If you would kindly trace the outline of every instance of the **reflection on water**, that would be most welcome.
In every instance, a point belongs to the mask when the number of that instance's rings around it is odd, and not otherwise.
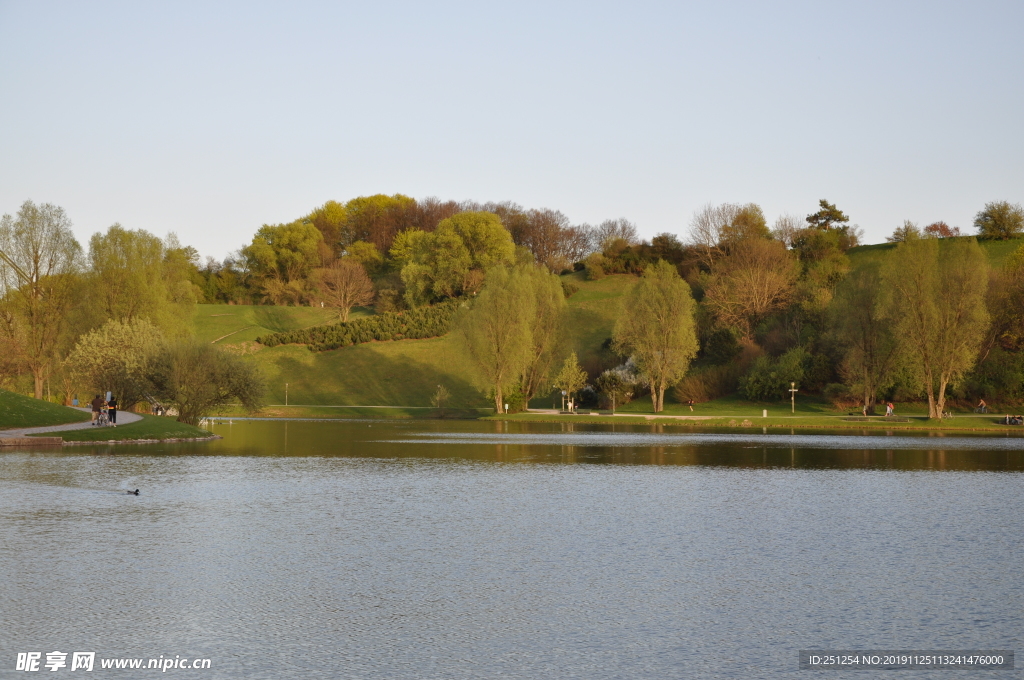
[[[210,445],[180,445],[165,447],[164,451],[216,455],[280,455],[450,459],[508,462],[681,465],[705,465],[742,467],[850,468],[978,470],[1024,471],[1024,437],[1008,435],[968,437],[961,434],[896,431],[890,434],[781,431],[752,428],[704,433],[689,427],[618,425],[590,425],[480,421],[247,421],[216,422],[211,429],[226,438]]]
[[[528,426],[516,423],[372,422],[333,423],[238,422],[214,426],[226,439],[206,444],[4,452],[0,457],[0,678],[12,676],[17,651],[92,650],[100,657],[209,656],[212,670],[172,672],[181,678],[675,678],[801,678],[796,651],[807,648],[1022,648],[1024,553],[1019,540],[1024,497],[1020,439],[992,438],[983,450],[961,437],[852,437],[691,432],[681,429]],[[948,677],[921,671],[915,677]]]

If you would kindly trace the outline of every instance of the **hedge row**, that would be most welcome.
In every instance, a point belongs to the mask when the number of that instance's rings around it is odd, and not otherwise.
[[[258,337],[257,342],[269,347],[285,344],[306,344],[309,350],[316,352],[326,351],[375,340],[379,341],[438,337],[449,332],[459,305],[459,300],[451,300],[436,305],[399,312],[387,312],[377,315],[335,324],[279,333]]]

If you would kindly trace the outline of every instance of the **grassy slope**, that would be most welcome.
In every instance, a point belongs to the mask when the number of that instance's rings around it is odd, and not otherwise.
[[[74,409],[3,390],[0,390],[0,429],[5,429],[56,425],[68,423],[82,422],[90,418],[89,414]]]
[[[1024,238],[1018,238],[1004,241],[979,241],[981,246],[988,256],[990,263],[993,268],[1001,267],[1006,258],[1018,248],[1024,247]],[[867,262],[873,260],[877,261],[882,259],[895,248],[895,244],[883,243],[856,247],[847,252],[854,268]],[[939,243],[948,242],[955,239],[944,239]]]
[[[456,339],[450,335],[441,338],[368,343],[326,352],[312,353],[304,346],[292,345],[260,349],[251,355],[263,369],[268,381],[268,404],[284,404],[284,385],[288,382],[288,403],[292,405],[428,406],[438,384],[444,384],[452,392],[451,408],[486,408],[489,404],[480,388],[473,381],[471,368]],[[625,275],[609,276],[597,282],[586,282],[577,274],[571,277],[581,288],[569,301],[569,344],[584,359],[597,356],[602,342],[609,336],[619,309],[620,296],[635,279]],[[216,337],[223,325],[214,330],[215,314],[228,313],[237,307],[202,305],[206,336]],[[319,416],[342,416],[342,411],[309,412]],[[303,308],[283,308],[295,315]],[[232,344],[234,335],[219,344]],[[257,312],[272,308],[254,308]]]
[[[141,421],[114,427],[93,428],[29,436],[60,436],[66,441],[121,441],[210,437],[211,433],[202,429],[178,422],[170,417],[143,415]]]
[[[330,310],[311,307],[300,307],[202,304],[196,306],[194,320],[197,339],[224,344],[237,344],[255,340],[258,336],[270,333],[297,329],[334,322],[335,314]],[[368,315],[368,310],[357,308],[352,311],[350,318]]]

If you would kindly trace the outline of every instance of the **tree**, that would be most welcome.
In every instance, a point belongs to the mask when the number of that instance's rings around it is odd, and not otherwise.
[[[635,245],[641,242],[637,230],[636,225],[625,218],[604,220],[594,231],[594,245],[597,249],[601,249],[609,242],[619,239],[625,241],[627,245]]]
[[[246,261],[248,269],[269,300],[276,304],[289,303],[298,304],[306,294],[306,276],[321,262],[320,247],[323,238],[321,233],[309,220],[297,220],[289,224],[265,225],[258,230],[250,245],[243,248],[241,252]]]
[[[835,205],[828,202],[824,199],[819,200],[819,210],[815,213],[808,215],[806,218],[807,223],[813,228],[825,231],[828,231],[834,227],[849,222],[849,217],[841,211]]]
[[[941,250],[937,239],[921,239],[901,243],[886,263],[883,273],[884,289],[888,294],[884,304],[885,313],[895,332],[899,354],[915,376],[929,400],[929,417],[942,419],[947,387],[962,378],[974,365],[989,322],[985,301],[988,279],[987,259],[975,239],[947,242]]]
[[[147,376],[150,362],[164,339],[158,328],[148,320],[141,318],[123,320],[111,319],[102,326],[82,336],[64,362],[74,376],[93,390],[102,393],[109,390],[117,397],[122,409],[127,410],[144,399],[149,391]]]
[[[524,368],[519,388],[526,404],[537,395],[547,381],[552,362],[556,353],[562,330],[564,316],[567,306],[561,280],[556,275],[536,266],[528,265],[520,270],[527,280],[527,287],[534,300],[534,314],[529,318],[531,342],[530,359]]]
[[[143,230],[128,230],[114,223],[105,234],[95,233],[90,240],[89,259],[91,267],[88,290],[95,301],[92,311],[94,315],[93,324],[100,325],[109,319],[125,321],[140,318],[146,319],[168,333],[182,336],[187,332],[195,299],[187,271],[192,255],[182,249],[173,235],[170,249],[156,236]]]
[[[951,227],[943,221],[938,221],[928,225],[922,230],[925,236],[937,238],[946,238],[957,237],[961,235],[959,227]]]
[[[977,214],[974,221],[974,225],[980,238],[1004,240],[1017,237],[1024,234],[1024,208],[1019,204],[1011,204],[1005,201],[987,203],[984,209]]]
[[[459,331],[468,355],[477,369],[478,376],[493,396],[496,412],[501,412],[506,391],[519,381],[530,361],[533,349],[533,340],[531,332],[531,320],[536,313],[536,298],[531,292],[527,276],[521,272],[500,265],[489,272],[484,286],[471,309],[461,320]]]
[[[641,372],[650,382],[654,412],[662,412],[666,387],[683,376],[698,349],[694,320],[694,303],[689,286],[681,279],[673,266],[660,260],[646,269],[641,279],[628,293],[623,307],[624,311],[616,323],[613,334],[613,345],[620,354],[632,356]]]
[[[445,408],[451,396],[450,391],[443,385],[439,384],[434,394],[431,399],[431,402],[438,411],[439,416],[443,418],[445,414]]]
[[[212,345],[192,339],[166,344],[154,357],[149,367],[148,376],[155,396],[178,410],[177,421],[196,426],[201,419],[223,405],[239,402],[250,412],[259,408],[265,391],[264,381],[255,365],[241,358],[226,353]]]
[[[729,222],[722,226],[720,235],[722,246],[753,238],[770,239],[771,233],[767,225],[762,209],[756,204],[750,203],[743,205],[730,205],[728,209],[729,214]]]
[[[38,205],[25,200],[15,217],[4,215],[0,221],[0,321],[11,342],[7,347],[19,347],[23,353],[23,359],[33,376],[35,398],[42,398],[44,383],[61,349],[68,344],[70,313],[76,301],[76,290],[82,255],[81,248],[71,230],[71,222],[62,208],[51,204]]]
[[[922,238],[923,234],[916,224],[906,219],[902,226],[896,228],[891,236],[886,237],[886,241],[892,243],[899,243],[915,239]]]
[[[352,306],[367,306],[373,301],[374,293],[373,285],[361,264],[347,257],[335,261],[326,267],[314,270],[313,280],[317,295],[324,305],[337,310],[341,322],[347,321]]]
[[[706,286],[705,293],[705,303],[722,325],[738,329],[745,338],[750,338],[758,323],[783,305],[791,298],[798,272],[797,263],[781,242],[755,238],[736,243],[731,249],[729,254],[718,261]]]
[[[576,352],[573,350],[565,360],[561,369],[554,380],[553,385],[556,389],[562,390],[571,402],[575,394],[576,394],[586,386],[588,379],[588,374],[579,364]]]
[[[860,392],[867,412],[872,414],[879,392],[892,384],[896,367],[896,340],[888,320],[884,317],[881,305],[883,285],[879,264],[871,262],[860,267],[838,285],[831,307],[830,323],[836,342],[845,348],[845,357],[842,371],[850,387]]]

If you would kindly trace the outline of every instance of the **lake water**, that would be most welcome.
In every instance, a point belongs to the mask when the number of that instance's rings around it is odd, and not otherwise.
[[[809,435],[741,430],[705,434],[681,428],[536,425],[481,422],[409,421],[288,422],[236,421],[213,426],[225,439],[209,443],[13,451],[0,454],[0,678],[14,677],[17,652],[95,651],[97,677],[151,677],[159,671],[102,670],[101,658],[209,658],[209,670],[168,669],[168,678],[798,678],[797,652],[802,649],[1019,649],[1024,632],[1024,439],[1014,437]],[[951,677],[948,671],[914,671],[911,677]],[[986,677],[1022,677],[1018,671],[986,671]],[[857,677],[892,677],[891,673],[865,671]]]

